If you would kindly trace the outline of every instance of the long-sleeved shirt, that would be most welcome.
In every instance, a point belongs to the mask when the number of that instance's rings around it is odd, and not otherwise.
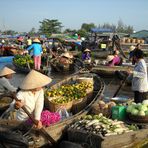
[[[35,120],[40,120],[41,116],[41,113],[43,109],[44,103],[44,93],[43,89],[40,90],[35,92],[35,94],[34,94],[30,91],[20,91],[17,93],[17,97],[19,101],[20,99],[22,103],[24,103],[25,108],[34,116]],[[21,108],[17,110],[17,112],[16,116],[17,120],[27,120],[29,118],[27,114],[21,109]]]
[[[17,88],[12,85],[11,84],[7,78],[3,77],[1,78],[0,79],[0,94],[2,94],[6,93],[10,91],[11,92],[16,92]]]
[[[147,72],[147,67],[145,62],[144,59],[140,59],[140,61],[135,65],[133,73],[132,85],[132,89],[133,91],[146,92],[148,91],[148,87]]]
[[[42,49],[41,44],[35,43],[32,44],[32,45],[27,48],[27,50],[29,50],[33,49],[33,56],[40,56],[42,52]]]
[[[110,64],[107,65],[110,66],[115,66],[119,64],[121,59],[120,58],[119,56],[115,56]]]
[[[82,56],[82,60],[90,60],[91,59],[91,55],[89,54],[83,53]]]

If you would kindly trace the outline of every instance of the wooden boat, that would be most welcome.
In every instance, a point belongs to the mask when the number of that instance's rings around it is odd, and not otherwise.
[[[91,110],[91,106],[98,100],[103,92],[105,87],[104,83],[100,78],[99,76],[95,75],[93,75],[94,83],[94,88],[93,92],[92,97],[88,99],[87,104],[82,110],[67,118],[57,123],[45,128],[45,129],[49,135],[50,134],[55,141],[57,141],[61,138],[63,130],[64,130],[66,126],[73,122],[75,120],[85,115]],[[0,127],[6,128],[10,130],[11,129],[15,127],[18,128],[22,125],[21,123],[17,121],[7,120],[1,120],[0,123]],[[77,73],[78,74],[75,74],[54,85],[50,88],[57,88],[62,85],[65,84],[66,84],[72,80],[75,80],[81,75]],[[42,136],[40,134],[40,140],[38,144],[38,147],[40,147],[46,144],[47,144],[47,140]],[[30,133],[32,136],[33,131],[32,129]],[[37,137],[34,135],[33,133],[33,137]]]
[[[26,64],[26,67],[23,67],[18,65],[13,62],[13,64],[15,68],[16,71],[23,73],[29,73],[31,69],[29,67],[28,68]]]
[[[124,72],[128,71],[129,67],[130,69],[134,69],[130,66],[123,66],[125,65],[121,66],[114,66],[110,67],[110,66],[99,65],[97,66],[92,68],[91,71],[92,72],[96,73],[101,76],[104,77],[110,77],[114,76],[116,71],[119,71],[122,72],[120,71]]]
[[[93,145],[93,148],[117,148],[121,147],[132,148],[140,147],[142,148],[142,144],[143,145],[147,143],[148,145],[148,128],[144,128],[146,129],[141,129],[136,131],[128,132],[123,134],[117,135],[115,135],[104,137],[100,135],[92,134],[81,131],[75,130],[68,131],[68,139],[72,144],[72,142],[77,143],[85,143],[88,147]]]

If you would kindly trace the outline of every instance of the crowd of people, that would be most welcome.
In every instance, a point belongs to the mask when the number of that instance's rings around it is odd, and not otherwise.
[[[15,72],[15,71],[7,67],[4,67],[0,72],[0,94],[4,94],[9,92],[13,92],[17,93],[18,102],[17,100],[13,102],[14,106],[17,110],[17,120],[26,120],[28,117],[25,112],[20,108],[24,105],[33,116],[37,122],[36,128],[41,128],[42,124],[40,120],[41,118],[41,112],[43,111],[44,101],[44,94],[43,87],[47,85],[51,82],[51,78],[42,74],[39,72],[41,65],[41,56],[43,52],[43,50],[41,42],[37,37],[33,40],[31,40],[28,36],[27,42],[27,46],[25,50],[24,49],[24,53],[28,53],[31,49],[32,50],[32,54],[34,61],[34,69],[36,70],[32,70],[25,78],[22,83],[19,87],[19,89],[10,84],[9,80],[10,80]],[[134,92],[134,100],[137,104],[147,99],[148,86],[147,73],[147,67],[146,63],[144,59],[144,54],[142,50],[141,49],[141,45],[139,44],[138,43],[136,47],[132,46],[130,47],[129,60],[130,61],[131,61],[134,66],[134,70],[133,71],[129,70],[127,75],[132,75],[132,89]],[[71,61],[72,61],[73,57],[70,53],[64,50],[62,54],[58,55],[58,47],[53,47],[50,51],[51,56],[52,54],[52,59],[55,59],[59,61],[59,65],[61,63],[65,65]],[[121,57],[120,52],[116,49],[115,49],[112,55],[108,55],[106,60],[106,64],[105,65],[110,67],[115,66],[121,66],[123,61],[123,58]],[[83,62],[91,63],[92,61],[91,49],[86,48],[82,53],[81,57]],[[20,45],[22,44],[22,40],[21,38],[18,40]]]

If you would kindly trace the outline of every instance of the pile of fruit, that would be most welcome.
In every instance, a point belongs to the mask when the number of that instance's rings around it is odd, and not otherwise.
[[[85,116],[81,119],[77,121],[70,126],[70,129],[75,130],[84,131],[90,133],[92,133],[104,136],[108,136],[113,135],[122,134],[126,132],[129,132],[134,130],[138,130],[138,127],[134,125],[127,125],[123,123],[125,122],[120,121],[112,120],[108,118],[107,118],[101,113],[97,115],[87,115]]]
[[[29,65],[32,69],[34,62],[30,55],[16,55],[13,60],[14,63],[19,66],[26,67],[27,67],[27,64],[29,64]]]
[[[57,99],[52,99],[51,102],[55,104],[62,104],[67,103],[73,100],[71,100],[71,99],[64,96],[60,97],[55,98]]]
[[[128,106],[126,111],[128,112],[126,113],[129,113],[135,116],[148,116],[148,100],[145,100],[141,103],[137,103],[137,104],[133,102],[134,103],[130,103],[132,104]]]
[[[111,111],[113,106],[116,106],[116,103],[112,101],[111,101],[107,103],[105,103],[105,102],[101,100],[97,102],[97,103],[93,105],[92,109],[92,113],[96,114],[101,113],[105,116],[109,117],[110,115],[111,117]]]
[[[54,97],[60,96],[62,97],[58,97],[61,98],[62,100],[63,96],[69,99],[69,101],[74,100],[78,100],[82,98],[86,97],[87,93],[87,89],[93,88],[93,85],[91,83],[81,82],[83,83],[78,83],[70,85],[71,84],[67,84],[62,86],[57,89],[49,90],[47,90],[45,94],[46,94],[47,97]]]

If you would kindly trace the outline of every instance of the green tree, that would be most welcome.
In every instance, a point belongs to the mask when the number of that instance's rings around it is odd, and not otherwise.
[[[29,36],[35,36],[36,32],[35,28],[33,27],[28,33]]]
[[[82,30],[87,30],[85,31],[89,32],[91,28],[95,28],[96,27],[94,23],[86,24],[88,23],[83,23],[81,27]]]
[[[18,33],[13,30],[7,30],[2,33],[8,35],[14,35]]]
[[[45,20],[38,22],[41,23],[40,27],[39,28],[39,32],[42,34],[44,34],[48,37],[50,37],[52,33],[60,33],[61,32],[61,28],[63,27],[61,22],[60,22],[56,19],[51,19],[53,20],[47,19],[43,19]]]
[[[87,37],[88,33],[85,29],[81,29],[76,32],[82,37]]]

